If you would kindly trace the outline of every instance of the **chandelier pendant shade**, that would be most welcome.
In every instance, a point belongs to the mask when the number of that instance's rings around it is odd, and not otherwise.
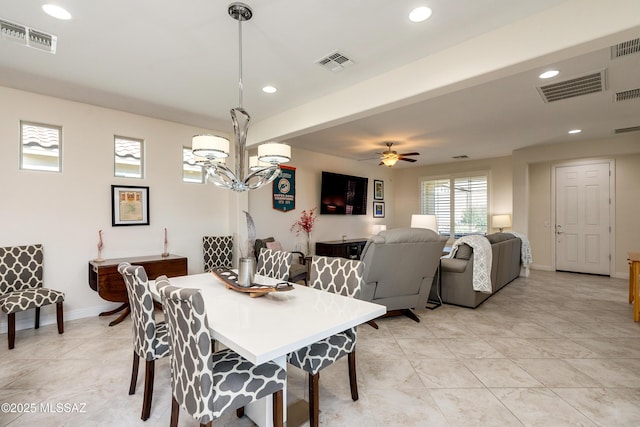
[[[250,119],[250,115],[243,107],[242,52],[242,22],[250,20],[253,15],[251,8],[244,3],[236,2],[230,4],[228,8],[229,15],[238,21],[239,45],[239,106],[230,110],[235,136],[235,148],[234,171],[225,164],[225,160],[229,155],[229,140],[222,137],[210,135],[198,135],[193,137],[192,144],[192,151],[196,159],[196,163],[202,165],[207,174],[207,180],[219,187],[239,192],[260,188],[268,184],[277,178],[281,171],[278,165],[290,161],[291,151],[289,145],[271,142],[258,146],[258,159],[250,167],[246,175],[247,157],[246,142]]]
[[[192,138],[192,151],[194,156],[202,158],[225,158],[229,156],[229,139],[217,136],[204,134],[206,135],[197,135]]]

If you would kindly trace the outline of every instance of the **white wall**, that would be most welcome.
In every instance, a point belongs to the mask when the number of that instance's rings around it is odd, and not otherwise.
[[[202,235],[232,234],[229,218],[235,202],[234,195],[210,185],[182,183],[182,147],[190,145],[192,135],[201,133],[203,129],[16,90],[0,87],[0,177],[2,201],[0,205],[0,246],[42,243],[44,247],[45,265],[44,274],[45,286],[65,292],[65,320],[94,315],[115,305],[102,300],[88,285],[88,261],[97,255],[98,230],[102,228],[104,241],[103,258],[160,254],[163,250],[163,229],[168,228],[169,252],[189,257],[189,273],[201,272],[203,268],[201,243]],[[20,120],[63,126],[62,173],[19,170]],[[149,186],[150,190],[150,226],[111,227],[111,188],[112,184]],[[113,134],[145,139],[145,179],[114,178]],[[33,312],[17,315],[18,327],[32,327]],[[55,321],[55,309],[51,307],[42,310],[42,324]],[[0,330],[6,331],[6,317],[3,313],[0,317]]]
[[[394,224],[393,208],[395,201],[392,180],[392,169],[381,166],[374,166],[368,163],[321,154],[293,148],[292,153],[292,160],[288,165],[296,168],[296,209],[285,213],[273,209],[271,185],[249,193],[249,211],[255,221],[258,239],[271,236],[280,241],[285,249],[292,250],[305,247],[303,234],[297,237],[290,227],[299,218],[302,211],[320,207],[321,172],[325,171],[365,177],[369,178],[368,187],[367,214],[350,216],[344,215],[320,215],[311,235],[312,242],[334,240],[340,240],[343,234],[350,238],[369,238],[372,224],[386,224],[390,229]],[[385,218],[373,218],[373,179],[383,180],[385,185],[384,199],[386,210]]]

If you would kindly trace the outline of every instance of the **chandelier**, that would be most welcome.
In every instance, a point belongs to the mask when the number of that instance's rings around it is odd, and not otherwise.
[[[228,5],[228,12],[231,17],[238,21],[239,47],[239,106],[230,110],[235,136],[235,167],[232,171],[226,164],[226,160],[229,156],[229,139],[213,135],[195,135],[192,140],[192,151],[198,164],[206,170],[208,180],[219,187],[239,192],[256,189],[268,184],[278,177],[281,171],[278,164],[290,161],[291,155],[290,146],[272,141],[258,146],[258,156],[250,159],[249,171],[245,171],[247,158],[246,139],[250,120],[250,116],[243,107],[242,50],[242,22],[250,20],[253,14],[251,8],[243,3],[235,2]]]

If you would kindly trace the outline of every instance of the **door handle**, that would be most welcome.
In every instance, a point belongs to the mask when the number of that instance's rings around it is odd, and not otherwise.
[[[561,225],[556,225],[556,234],[559,235],[563,233],[561,229]]]

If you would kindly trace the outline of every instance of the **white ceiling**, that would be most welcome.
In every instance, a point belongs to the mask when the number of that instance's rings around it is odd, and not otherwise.
[[[640,125],[640,100],[613,103],[612,92],[640,87],[640,53],[611,61],[608,45],[640,37],[640,9],[638,0],[611,0],[606,3],[611,15],[622,19],[579,39],[571,25],[594,21],[602,12],[588,7],[594,0],[321,0],[250,0],[255,17],[243,25],[244,75],[244,106],[252,116],[252,128],[263,130],[274,121],[286,122],[285,128],[266,132],[270,138],[279,136],[296,147],[360,160],[375,157],[374,153],[383,150],[385,141],[397,141],[397,151],[420,151],[418,165],[451,161],[451,157],[464,154],[473,159],[509,155],[512,150],[527,146],[610,136],[613,129]],[[106,1],[66,0],[55,1],[73,14],[72,21],[58,21],[41,12],[42,0],[0,0],[0,18],[57,35],[58,49],[54,56],[0,38],[0,85],[7,86],[227,132],[231,131],[229,109],[238,105],[238,53],[237,22],[227,15],[228,0],[192,0],[188,2],[112,0]],[[517,40],[504,54],[523,59],[494,73],[477,73],[478,79],[426,95],[409,94],[400,101],[395,95],[420,74],[377,88],[377,99],[390,99],[386,107],[380,103],[368,112],[336,101],[335,109],[346,112],[340,117],[324,119],[326,112],[308,112],[309,124],[302,124],[294,112],[319,100],[344,99],[337,95],[410,67],[418,62],[501,30],[517,34],[518,25],[524,28],[538,17],[540,39]],[[537,91],[538,75],[546,66],[562,70],[555,81],[607,68],[607,91],[545,105]],[[336,74],[328,71],[313,62],[336,50],[350,57],[356,64]],[[566,30],[567,38],[559,41],[557,52],[538,52],[537,45],[548,42],[547,25],[556,31]],[[433,17],[420,25],[406,19],[411,8],[422,3],[432,8]],[[279,88],[277,94],[267,95],[259,89],[269,83]],[[435,65],[429,72],[446,75],[449,69]],[[571,21],[556,22],[548,17],[564,17],[572,13]],[[582,134],[568,136],[567,129],[582,128]]]

